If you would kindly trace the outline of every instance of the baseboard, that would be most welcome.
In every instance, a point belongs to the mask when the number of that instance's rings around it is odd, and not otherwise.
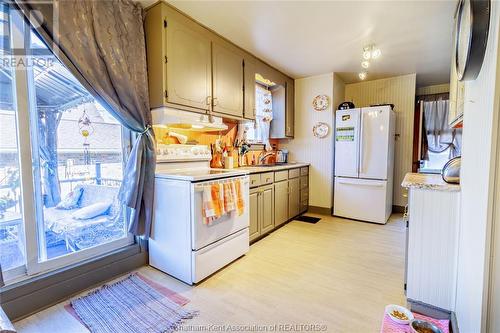
[[[392,212],[395,213],[404,213],[405,211],[405,207],[403,206],[393,205],[392,208]]]
[[[2,288],[0,292],[1,306],[9,318],[13,321],[19,320],[39,311],[65,300],[77,294],[86,289],[97,286],[106,281],[145,265],[148,263],[148,253],[143,251],[137,243],[89,262],[48,273]]]
[[[315,214],[327,215],[331,215],[332,213],[332,209],[331,207],[329,208],[314,206],[309,206],[307,212]]]
[[[407,299],[409,309],[413,312],[419,313],[436,319],[445,319],[450,320],[450,325],[453,333],[459,333],[457,320],[454,312],[442,309],[428,304],[410,299]]]

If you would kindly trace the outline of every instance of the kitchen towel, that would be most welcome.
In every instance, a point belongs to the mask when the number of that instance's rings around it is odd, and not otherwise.
[[[203,217],[203,224],[211,224],[215,220],[224,214],[224,205],[223,190],[221,184],[211,184],[203,188],[203,205],[202,209]],[[222,198],[220,197],[222,192]]]
[[[234,183],[236,192],[236,203],[238,216],[242,215],[244,211],[245,206],[245,202],[243,196],[243,192],[240,180],[236,180]]]

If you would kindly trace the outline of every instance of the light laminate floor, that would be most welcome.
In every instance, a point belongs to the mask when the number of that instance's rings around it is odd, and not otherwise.
[[[393,216],[387,226],[358,222],[327,216],[307,214],[323,218],[316,224],[293,221],[260,241],[252,245],[248,254],[195,287],[188,286],[151,267],[144,267],[138,270],[148,277],[182,294],[191,300],[187,307],[199,310],[201,315],[186,323],[182,331],[191,331],[187,325],[197,325],[192,330],[208,329],[221,331],[219,327],[207,325],[286,325],[315,324],[329,332],[379,332],[385,305],[392,303],[406,304],[403,290],[405,229],[400,215]],[[14,324],[20,333],[72,333],[89,332],[64,310],[64,301]],[[290,327],[281,328],[289,331]],[[294,326],[295,331],[301,327]]]

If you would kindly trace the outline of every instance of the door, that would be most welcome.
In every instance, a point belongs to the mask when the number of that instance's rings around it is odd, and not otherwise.
[[[286,84],[286,100],[285,123],[285,133],[286,137],[294,137],[294,79],[287,79]]]
[[[212,44],[213,50],[213,111],[219,113],[230,115],[237,117],[243,117],[243,57],[235,50],[231,46],[221,42],[215,42]]]
[[[250,241],[256,238],[260,235],[259,214],[259,203],[260,193],[258,189],[251,189],[249,197],[249,204],[250,208],[249,215],[250,222],[249,223],[249,237]]]
[[[300,212],[300,178],[289,179],[289,219],[292,218],[296,217]]]
[[[203,190],[205,186],[210,186],[211,182],[201,182],[192,184],[192,191],[193,195],[192,206],[192,249],[197,250],[228,236],[236,232],[249,227],[249,194],[248,187],[249,179],[246,175],[245,177],[229,178],[216,181],[220,183],[237,180],[241,181],[244,191],[243,195],[244,201],[244,212],[240,215],[232,213],[224,215],[214,221],[210,224],[204,224],[202,215],[203,199]]]
[[[255,119],[255,80],[256,66],[254,62],[249,59],[245,59],[244,66],[244,118],[251,119]]]
[[[360,109],[351,109],[347,110],[336,110],[335,153],[335,176],[358,178],[359,148],[359,135]]]
[[[261,197],[261,204],[258,208],[262,210],[261,218],[262,217],[260,229],[260,235],[270,231],[274,229],[274,187],[271,185],[262,188]]]
[[[347,218],[384,224],[387,220],[390,214],[390,209],[387,204],[387,198],[388,194],[387,181],[375,180],[358,179],[335,177],[334,200],[334,215]]]
[[[176,14],[172,14],[167,20],[166,49],[167,58],[165,60],[167,63],[167,70],[166,77],[167,85],[166,97],[168,102],[181,105],[200,110],[209,110],[212,84],[212,74],[211,41],[206,31],[193,22]]]
[[[371,108],[365,108],[361,109],[360,145],[359,162],[359,178],[370,179],[379,179],[384,180],[388,178],[389,154],[390,112],[390,107],[373,107]]]
[[[283,182],[278,182],[274,184],[275,196],[275,225],[278,226],[284,224],[288,219],[288,181],[281,181]]]

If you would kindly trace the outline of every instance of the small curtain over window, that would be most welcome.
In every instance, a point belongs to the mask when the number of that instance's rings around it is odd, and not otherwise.
[[[451,158],[461,155],[461,130],[451,128],[448,123],[449,103],[449,99],[440,99],[434,100],[422,101],[423,105],[423,113],[424,130],[422,156],[423,160],[429,160],[429,151],[433,153],[442,153],[448,149],[450,153],[450,158]]]
[[[272,101],[272,93],[266,88],[260,85],[256,85],[256,130],[258,134],[256,137],[260,138],[261,142],[265,144],[267,150],[271,150],[272,148],[269,141],[270,131],[270,125],[273,118]]]

